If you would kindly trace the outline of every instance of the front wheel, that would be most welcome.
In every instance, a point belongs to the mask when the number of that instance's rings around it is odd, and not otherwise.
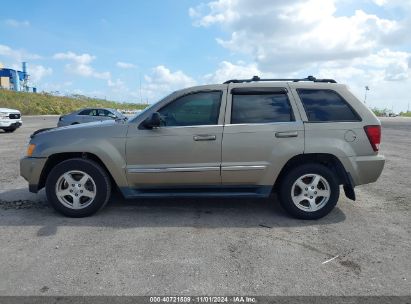
[[[12,127],[10,128],[4,128],[4,131],[8,133],[11,133],[15,131],[17,129]]]
[[[46,183],[46,192],[47,198],[51,205],[59,212],[70,217],[84,217],[92,215],[105,205],[110,197],[111,189],[110,178],[104,169],[94,161],[77,158],[64,161],[55,166],[48,175]]]
[[[328,168],[319,164],[305,164],[290,170],[283,179],[281,183],[279,196],[281,204],[287,212],[295,217],[302,219],[318,219],[323,217],[329,213],[335,206],[339,197],[339,186],[336,175]]]

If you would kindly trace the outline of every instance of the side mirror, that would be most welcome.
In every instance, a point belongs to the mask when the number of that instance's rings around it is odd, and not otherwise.
[[[160,127],[161,123],[161,120],[160,115],[158,112],[154,112],[154,113],[144,121],[144,127],[151,129]]]

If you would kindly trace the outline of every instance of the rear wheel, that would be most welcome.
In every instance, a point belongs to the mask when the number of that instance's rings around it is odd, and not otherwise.
[[[328,214],[335,206],[339,197],[339,185],[336,176],[331,170],[324,166],[319,164],[305,164],[290,170],[283,179],[281,183],[279,197],[282,205],[286,211],[295,217],[302,219],[318,219]]]
[[[55,166],[48,175],[46,183],[46,191],[47,199],[56,210],[65,215],[71,217],[84,217],[92,215],[104,206],[108,201],[111,191],[111,186],[109,177],[103,168],[93,161],[84,159],[71,159],[62,162]]]

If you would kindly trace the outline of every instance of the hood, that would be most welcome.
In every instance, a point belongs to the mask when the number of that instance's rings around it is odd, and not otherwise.
[[[49,128],[41,129],[34,132],[31,136],[31,138],[32,138],[38,134],[42,134],[60,132],[76,132],[91,131],[94,129],[98,129],[115,125],[123,125],[127,123],[122,120],[106,120],[108,121],[103,121],[84,123],[66,126],[61,127]]]
[[[91,122],[76,124],[52,129],[54,130],[58,130],[75,129],[93,128],[111,125],[113,125],[117,123],[117,121],[113,120],[104,120],[102,121]]]
[[[20,114],[20,111],[16,110],[17,109],[4,108],[0,108],[0,112],[9,113],[16,113]]]

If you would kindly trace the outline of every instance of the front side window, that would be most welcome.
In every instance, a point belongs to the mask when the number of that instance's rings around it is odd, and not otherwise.
[[[105,109],[97,109],[97,116],[101,116],[115,118],[116,116],[111,112]]]
[[[222,91],[211,91],[209,92],[199,92],[183,96],[175,100],[158,111],[162,117],[162,126],[183,126],[206,125],[214,125],[218,124],[218,119],[220,110]]]
[[[359,117],[342,97],[335,91],[323,89],[297,89],[297,91],[305,109],[307,115],[308,121],[313,122],[342,121],[360,121]]]
[[[266,123],[294,121],[293,113],[287,96],[286,94],[276,93],[270,93],[268,94],[259,94],[233,95],[232,101],[231,124]]]
[[[107,111],[104,109],[98,109],[97,112],[97,116],[108,116],[108,111]]]

